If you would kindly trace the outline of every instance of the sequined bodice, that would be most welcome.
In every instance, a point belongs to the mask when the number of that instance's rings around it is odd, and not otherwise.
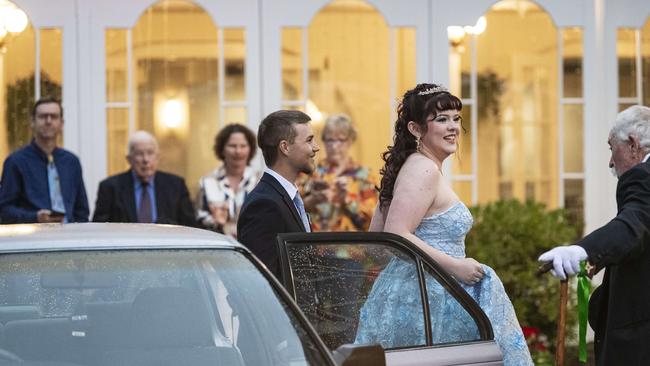
[[[428,244],[437,249],[451,256],[458,257],[465,257],[465,249],[464,240],[466,235],[472,227],[473,219],[469,210],[460,200],[457,203],[445,211],[424,218],[416,229],[414,234]]]

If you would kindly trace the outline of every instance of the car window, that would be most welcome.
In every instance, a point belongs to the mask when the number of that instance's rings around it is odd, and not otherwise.
[[[437,344],[456,343],[480,340],[481,338],[478,326],[475,320],[450,292],[440,283],[436,274],[430,266],[426,265],[424,274],[426,286],[427,300],[431,324],[432,343]]]
[[[0,349],[23,360],[37,362],[46,361],[84,365],[142,365],[146,364],[239,365],[321,365],[327,362],[317,344],[303,326],[289,305],[284,302],[270,283],[246,256],[233,250],[117,250],[10,254],[0,255],[0,321],[4,336],[0,340]]]
[[[426,344],[423,305],[417,267],[414,259],[400,250],[384,244],[296,244],[288,243],[286,248],[290,263],[296,300],[328,347],[334,349],[343,344],[350,343],[368,344],[379,343],[386,349],[421,346]]]

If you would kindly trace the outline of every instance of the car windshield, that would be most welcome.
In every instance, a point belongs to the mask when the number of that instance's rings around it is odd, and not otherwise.
[[[118,250],[3,254],[0,259],[0,364],[6,364],[107,365],[317,365],[327,363],[321,352],[287,305],[278,295],[269,282],[245,255],[233,250]]]

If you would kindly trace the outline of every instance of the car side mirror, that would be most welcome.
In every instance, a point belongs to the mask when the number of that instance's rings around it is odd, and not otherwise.
[[[333,353],[333,357],[339,366],[386,366],[384,349],[378,344],[367,345],[345,344],[337,348]]]

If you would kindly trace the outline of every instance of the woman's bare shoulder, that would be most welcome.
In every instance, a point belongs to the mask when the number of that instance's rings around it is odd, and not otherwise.
[[[440,169],[436,163],[432,160],[428,158],[421,154],[415,153],[409,156],[402,167],[400,171],[399,175],[406,175],[410,177],[427,178],[433,178],[439,176],[440,172]]]
[[[395,184],[395,190],[399,190],[403,192],[422,192],[436,191],[440,175],[440,171],[437,165],[431,160],[419,154],[412,154],[403,165],[398,174]]]

